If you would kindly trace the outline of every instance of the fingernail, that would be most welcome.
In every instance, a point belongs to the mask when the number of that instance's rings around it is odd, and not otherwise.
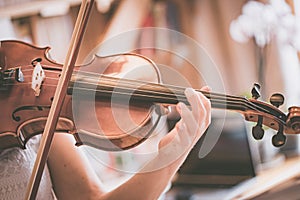
[[[207,91],[212,91],[212,88],[209,86],[205,86],[205,87]]]
[[[185,91],[185,95],[188,97],[192,96],[194,93],[194,89],[190,88],[186,88]]]
[[[179,102],[176,107],[179,114],[181,115],[182,113],[182,107],[183,105],[182,104],[184,103],[180,102]]]

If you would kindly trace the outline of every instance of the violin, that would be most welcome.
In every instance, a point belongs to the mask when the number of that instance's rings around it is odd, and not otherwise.
[[[76,141],[76,145],[88,145],[102,150],[115,151],[130,149],[145,141],[151,134],[163,116],[168,114],[168,106],[181,102],[189,104],[184,94],[185,88],[171,85],[162,85],[160,72],[154,62],[141,55],[128,53],[104,57],[96,56],[86,65],[76,66],[69,85],[67,94],[57,123],[56,132],[60,132],[72,134]],[[62,65],[49,58],[49,47],[40,48],[24,42],[13,40],[1,41],[0,52],[0,99],[1,105],[0,121],[0,149],[16,147],[25,149],[27,141],[32,137],[43,132],[56,87],[62,70]],[[262,125],[278,131],[272,138],[273,145],[278,147],[284,145],[286,138],[285,134],[300,134],[300,107],[293,106],[288,109],[288,114],[284,113],[277,108],[284,103],[284,96],[278,93],[271,95],[270,104],[258,100],[259,94],[259,85],[255,84],[252,90],[252,98],[248,98],[224,94],[201,91],[211,102],[212,108],[229,110],[238,112],[245,116],[245,120],[258,123],[252,129],[253,138],[262,139],[264,132]],[[146,71],[147,77],[143,80],[137,80],[136,74]],[[131,73],[123,73],[124,69],[132,69]]]

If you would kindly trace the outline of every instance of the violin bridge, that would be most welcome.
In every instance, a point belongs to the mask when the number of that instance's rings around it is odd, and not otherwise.
[[[32,82],[31,87],[34,91],[35,96],[39,96],[41,91],[42,84],[45,77],[45,74],[43,69],[40,63],[41,62],[37,62],[37,63],[34,68],[32,76]]]

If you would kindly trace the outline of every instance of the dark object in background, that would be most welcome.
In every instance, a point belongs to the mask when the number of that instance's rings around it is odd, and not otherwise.
[[[174,181],[173,186],[187,186],[189,185],[205,187],[230,187],[249,179],[250,179],[256,176],[255,169],[257,164],[256,159],[257,154],[253,152],[251,148],[250,141],[251,134],[249,136],[245,120],[239,115],[232,115],[230,112],[225,119],[214,117],[212,119],[211,125],[205,134],[217,134],[213,132],[222,130],[218,141],[209,154],[203,158],[199,158],[199,150],[203,141],[204,137],[198,142],[179,171],[177,179]]]

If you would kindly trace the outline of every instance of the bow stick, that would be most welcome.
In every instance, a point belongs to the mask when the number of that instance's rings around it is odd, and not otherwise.
[[[50,148],[53,138],[62,106],[66,95],[70,79],[78,56],[79,50],[83,37],[86,27],[94,2],[94,0],[83,0],[81,5],[77,19],[75,25],[67,55],[64,63],[62,71],[55,93],[43,134],[41,140],[37,155],[33,169],[28,186],[26,196],[26,200],[35,200],[36,196],[43,172],[48,156]]]

